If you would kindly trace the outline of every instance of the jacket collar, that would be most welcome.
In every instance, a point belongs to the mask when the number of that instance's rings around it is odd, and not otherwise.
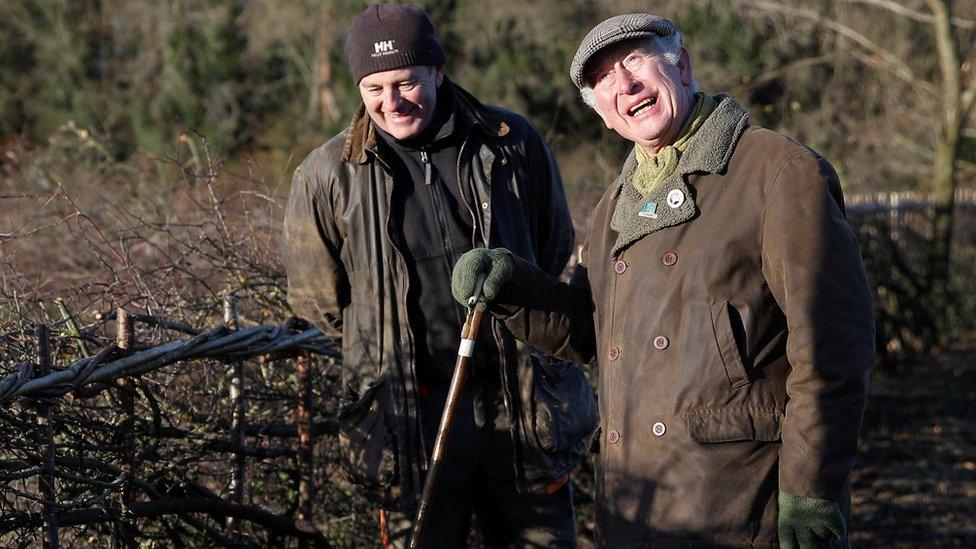
[[[500,138],[508,134],[510,130],[509,126],[464,89],[445,78],[442,85],[452,86],[457,100],[457,115],[463,118],[469,127],[478,131],[487,137]],[[369,161],[369,154],[376,155],[377,141],[376,129],[370,118],[366,112],[364,104],[360,104],[347,130],[347,136],[343,147],[342,160],[358,164],[363,164]]]
[[[618,238],[611,251],[611,256],[616,257],[628,246],[647,235],[662,229],[679,225],[695,218],[699,213],[695,200],[695,189],[688,183],[687,176],[696,173],[719,173],[725,170],[739,138],[747,126],[748,112],[728,95],[720,94],[715,97],[719,102],[715,110],[701,126],[682,155],[675,171],[662,182],[646,197],[641,196],[629,183],[637,167],[636,154],[632,151],[625,162],[620,175],[614,183],[613,197],[617,200],[609,227],[618,233]]]

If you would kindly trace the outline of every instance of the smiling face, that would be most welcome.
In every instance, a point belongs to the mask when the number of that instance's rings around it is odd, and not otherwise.
[[[371,74],[364,77],[359,84],[359,90],[368,114],[373,122],[381,129],[399,140],[409,139],[418,135],[428,126],[434,115],[436,104],[437,90],[443,79],[444,72],[443,67],[436,67],[415,65]]]
[[[612,45],[597,53],[588,65],[585,81],[593,87],[595,103],[594,108],[605,124],[626,139],[640,145],[651,155],[677,140],[679,130],[694,104],[693,76],[689,54],[682,45],[676,63],[668,62],[655,42],[644,39],[636,39]]]

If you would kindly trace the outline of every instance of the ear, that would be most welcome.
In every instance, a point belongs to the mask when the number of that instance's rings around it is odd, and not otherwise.
[[[446,71],[445,65],[439,65],[434,67],[435,73],[435,87],[439,87],[443,81]]]
[[[690,86],[694,80],[693,70],[690,55],[686,48],[683,45],[680,52],[677,66],[679,70],[680,78],[681,83],[686,86]]]

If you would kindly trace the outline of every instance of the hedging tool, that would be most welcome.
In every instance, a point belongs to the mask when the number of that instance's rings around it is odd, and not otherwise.
[[[461,337],[456,364],[432,452],[430,465],[425,481],[409,546],[412,549],[419,548],[425,524],[429,515],[429,509],[441,470],[442,462],[450,437],[464,382],[470,367],[475,341],[484,312],[474,306],[481,294],[485,278],[483,274],[478,277],[473,294],[468,300],[468,312],[461,333]]]

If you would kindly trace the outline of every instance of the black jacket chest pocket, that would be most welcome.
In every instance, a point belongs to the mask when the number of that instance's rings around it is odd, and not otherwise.
[[[711,304],[711,318],[715,341],[726,371],[731,388],[737,389],[746,385],[751,382],[742,357],[745,346],[745,333],[740,315],[727,300]]]

